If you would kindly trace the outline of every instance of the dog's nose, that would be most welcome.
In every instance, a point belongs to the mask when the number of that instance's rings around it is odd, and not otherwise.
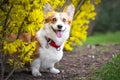
[[[57,25],[58,29],[60,29],[64,26],[61,25]]]

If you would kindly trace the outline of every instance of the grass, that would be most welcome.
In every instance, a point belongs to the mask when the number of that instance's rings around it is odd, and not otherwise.
[[[100,33],[96,33],[95,35],[88,37],[84,44],[120,44],[120,31],[118,32],[112,32],[114,33],[110,32],[105,34],[104,32],[104,34]]]
[[[99,70],[94,72],[92,76],[91,80],[120,80],[120,54],[116,55],[113,59],[112,57],[112,60],[111,60],[106,64],[99,69]],[[105,34],[100,33],[96,33],[95,35],[88,37],[84,44],[94,44],[92,45],[97,44],[120,44],[120,31],[118,32],[112,32],[114,33],[110,32]]]
[[[103,66],[100,70],[96,71],[93,75],[94,75],[94,79],[92,80],[120,80],[120,54],[117,55],[109,62]]]

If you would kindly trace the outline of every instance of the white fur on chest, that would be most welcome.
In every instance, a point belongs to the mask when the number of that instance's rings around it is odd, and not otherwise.
[[[40,53],[40,58],[39,56],[41,65],[42,68],[47,68],[51,67],[56,63],[60,61],[63,55],[63,51],[62,50],[58,51],[54,48],[50,46],[48,47],[50,48],[41,48],[39,49]]]

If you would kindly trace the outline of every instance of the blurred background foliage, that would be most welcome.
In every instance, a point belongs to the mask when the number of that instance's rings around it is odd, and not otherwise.
[[[100,4],[99,3],[99,7],[98,5],[96,9],[97,13],[96,20],[93,22],[91,26],[90,25],[88,32],[89,30],[88,35],[94,34],[96,32],[104,33],[111,32],[119,31],[120,29],[120,17],[119,19],[120,13],[120,0],[108,0],[110,1],[106,0],[102,0]],[[92,29],[92,30],[89,29],[93,28]]]
[[[114,43],[119,44],[120,42],[120,38],[117,36],[120,36],[120,17],[119,19],[120,11],[120,0],[115,0],[117,1],[112,0],[106,1],[108,0],[101,0],[101,2],[96,8],[97,15],[95,21],[91,21],[90,25],[89,23],[88,33],[88,37],[86,41],[85,40],[85,44],[102,44],[100,43],[105,44],[107,43],[112,44],[116,44]]]
[[[111,45],[116,45],[120,46],[120,18],[119,19],[120,13],[120,0],[101,0],[101,2],[99,6],[97,6],[96,10],[97,14],[96,19],[95,21],[92,21],[92,23],[90,23],[88,31],[88,37],[84,44],[87,45],[109,45],[113,44]],[[120,61],[120,53],[115,52],[116,55],[114,57],[114,52],[112,57],[113,58],[99,69],[95,71],[94,71],[93,75],[95,77],[91,80],[119,80],[120,78],[120,67],[119,69],[120,63],[119,65]],[[120,49],[120,48],[118,49],[119,51]],[[99,54],[101,53],[96,53]]]

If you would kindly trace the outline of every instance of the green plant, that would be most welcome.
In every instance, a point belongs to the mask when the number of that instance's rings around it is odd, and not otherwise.
[[[120,36],[120,32],[112,32],[114,33],[110,32],[105,34],[101,33],[96,33],[95,35],[91,36],[88,37],[84,44],[109,44],[107,43],[112,44],[120,44],[120,37],[117,36]]]
[[[94,76],[94,79],[97,80],[95,79],[102,80],[120,80],[120,54],[116,55],[115,55],[113,59],[102,67],[103,68],[99,68],[101,69],[94,73],[95,78]]]

